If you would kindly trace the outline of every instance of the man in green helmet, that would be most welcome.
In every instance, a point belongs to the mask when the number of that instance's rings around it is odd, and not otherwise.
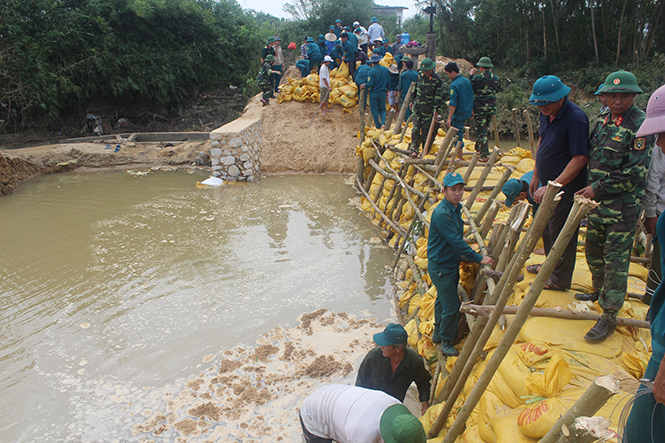
[[[469,76],[473,89],[474,95],[473,112],[475,123],[477,139],[475,147],[475,150],[479,152],[481,162],[487,162],[489,157],[488,140],[488,128],[491,121],[496,112],[496,93],[501,90],[499,78],[492,71],[493,65],[489,57],[481,57],[477,64],[480,70],[478,74],[476,68],[471,69]]]
[[[410,149],[412,157],[418,157],[420,146],[425,142],[435,111],[441,113],[444,102],[443,97],[444,92],[442,79],[435,72],[436,65],[431,59],[425,58],[420,65],[415,88],[415,98],[411,104],[411,107],[414,115],[412,128]]]
[[[273,86],[271,80],[271,76],[275,73],[281,74],[281,71],[275,70],[272,69],[274,58],[273,54],[268,54],[265,59],[261,67],[257,76],[257,81],[258,85],[263,91],[262,95],[261,102],[263,106],[267,106],[269,104],[269,100],[273,94]]]
[[[604,314],[584,337],[588,342],[599,343],[608,338],[615,331],[617,313],[623,306],[627,288],[627,280],[632,246],[637,222],[640,212],[654,140],[652,136],[636,137],[637,132],[647,115],[633,104],[635,95],[641,92],[634,74],[621,70],[608,75],[600,91],[606,99],[609,110],[598,117],[590,138],[589,173],[589,185],[575,193],[599,202],[599,206],[589,212],[586,242],[586,259],[591,272],[594,292],[587,294],[576,294],[577,300],[598,301]]]

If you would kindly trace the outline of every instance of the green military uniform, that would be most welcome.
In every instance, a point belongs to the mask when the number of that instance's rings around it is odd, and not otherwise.
[[[444,89],[442,80],[434,71],[429,79],[423,72],[435,68],[434,63],[429,59],[424,59],[421,64],[415,87],[415,98],[413,102],[413,126],[411,134],[411,139],[410,150],[417,153],[423,143],[426,139],[434,112],[442,110]]]
[[[258,85],[262,90],[262,101],[266,104],[268,103],[270,98],[273,94],[271,76],[275,72],[271,69],[274,60],[273,56],[269,54],[260,69],[257,76],[257,81]]]
[[[599,292],[599,303],[604,311],[604,316],[614,318],[623,305],[626,293],[631,251],[637,222],[645,189],[647,174],[653,146],[653,137],[636,138],[635,134],[646,117],[645,113],[634,105],[612,122],[610,110],[599,116],[590,139],[589,182],[595,195],[594,199],[601,204],[589,213],[586,242],[586,256],[592,279],[594,289]]]
[[[474,95],[474,101],[473,108],[475,123],[475,128],[477,136],[476,149],[480,154],[482,159],[489,157],[488,140],[488,128],[493,116],[496,112],[496,93],[502,90],[499,79],[491,70],[492,65],[491,60],[487,57],[482,57],[479,61],[477,65],[487,69],[483,72],[468,77],[472,84]]]

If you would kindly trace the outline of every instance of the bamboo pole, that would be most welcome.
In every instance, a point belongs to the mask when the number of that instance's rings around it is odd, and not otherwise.
[[[395,126],[394,133],[401,131],[401,126],[404,121],[405,116],[409,106],[415,86],[415,82],[412,82],[405,96],[397,118],[395,122]]]
[[[465,184],[467,183],[472,174],[477,162],[478,161],[480,157],[478,152],[474,152],[474,154],[472,158],[467,167],[467,169],[463,177],[463,180]],[[460,163],[462,163],[458,161],[455,162],[456,165]]]
[[[491,204],[490,208],[486,215],[482,220],[482,223],[480,227],[480,232],[483,239],[485,239],[492,228],[493,223],[499,210],[503,204],[494,200],[493,200]]]
[[[501,178],[497,183],[493,190],[491,191],[490,195],[476,215],[475,220],[475,224],[480,224],[484,216],[493,202],[501,191],[503,186],[511,176],[513,172],[513,168],[507,166],[505,171]]]
[[[495,141],[495,147],[499,149],[500,151],[500,141],[497,121],[495,113],[492,117],[492,121],[494,133]]]
[[[398,143],[402,143],[406,133],[406,131],[410,122],[413,120],[414,116],[413,112],[408,118],[401,133]]]
[[[527,108],[523,112],[524,117],[527,123],[528,134],[529,140],[530,149],[533,160],[536,158],[536,150],[535,141],[532,122],[531,116]]]
[[[511,347],[535,304],[540,294],[578,226],[581,221],[591,209],[599,205],[595,201],[575,195],[575,201],[564,226],[554,244],[540,270],[523,300],[512,322],[505,332],[498,345],[459,412],[449,431],[444,438],[443,443],[452,443],[461,433],[470,415],[488,386],[498,367]],[[492,319],[500,316],[505,303],[499,308],[497,302],[497,308],[492,314]],[[511,269],[511,274],[518,270]]]
[[[517,107],[512,109],[512,114],[514,123],[514,127],[517,144],[517,145],[521,147],[521,138],[519,126],[518,121],[518,111]]]
[[[453,172],[453,167],[455,163],[455,154],[456,153],[452,152],[452,157],[451,155],[450,160],[446,169],[446,175],[452,172]],[[454,147],[455,150],[461,147],[461,142],[458,142],[455,148]]]
[[[401,198],[401,193],[397,192],[401,189],[401,180],[395,183],[392,188],[386,200],[386,214],[389,218],[393,219],[392,215],[395,211],[400,198]],[[403,178],[405,171],[405,166],[406,165],[402,164],[397,174],[398,175]],[[388,210],[390,203],[394,200],[393,204],[390,210]]]
[[[609,376],[603,376],[596,379],[575,403],[555,424],[540,441],[540,443],[555,443],[561,433],[562,427],[568,428],[572,425],[576,418],[584,416],[588,417],[592,416],[613,396],[619,392],[619,387],[616,381]]]
[[[557,443],[592,443],[598,441],[604,442],[614,438],[616,434],[609,428],[612,424],[611,420],[604,417],[578,417],[571,427],[562,426],[561,429],[562,432]]]
[[[495,287],[490,289],[490,294],[487,298],[487,303],[500,306],[489,319],[479,318],[467,339],[454,366],[441,391],[438,399],[445,399],[446,403],[430,432],[430,437],[438,434],[469,376],[477,359],[481,353],[498,320],[500,314],[498,310],[503,308],[509,295],[512,291],[517,276],[546,226],[558,203],[554,198],[561,187],[558,183],[549,182],[547,188],[542,207],[543,211],[538,210],[536,218],[529,227],[529,231],[520,245],[518,253],[513,256],[509,272],[504,273]]]
[[[435,164],[437,167],[443,163],[447,157],[448,154],[451,149],[451,143],[453,138],[457,133],[459,129],[450,126],[447,131],[443,141],[442,142],[436,157]]]
[[[432,118],[427,137],[422,153],[422,158],[428,153],[435,136],[437,121],[439,114],[435,111]]]
[[[557,318],[573,320],[591,320],[595,321],[599,320],[601,316],[590,312],[581,312],[566,310],[539,308],[532,308],[530,316]],[[487,305],[466,304],[461,307],[460,312],[473,315],[488,317],[490,316],[495,307]],[[649,322],[630,318],[617,318],[617,326],[633,327],[645,329],[649,329]],[[512,315],[516,313],[520,306],[513,305],[504,307],[501,314],[508,315]]]
[[[365,107],[367,90],[363,88],[360,92],[360,96],[359,119],[359,136],[360,144],[364,143],[365,135]],[[357,176],[362,187],[363,186],[364,172],[364,160],[361,153],[358,160],[357,167]]]
[[[490,156],[488,161],[484,169],[481,173],[470,195],[465,202],[465,206],[470,209],[475,201],[476,198],[480,191],[480,187],[483,185],[493,166],[499,156],[500,152],[498,149],[494,149]]]
[[[396,232],[403,232],[403,228],[399,226],[394,224],[393,221],[388,218],[372,200],[370,195],[360,186],[361,191],[371,204],[374,210],[378,212],[380,215],[392,229]],[[357,182],[359,186],[359,182],[357,181]]]

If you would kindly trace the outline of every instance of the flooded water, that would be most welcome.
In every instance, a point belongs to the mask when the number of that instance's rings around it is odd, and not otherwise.
[[[386,266],[392,262],[393,252],[371,239],[381,234],[349,201],[356,193],[338,176],[291,176],[267,178],[256,184],[238,184],[216,189],[196,190],[194,184],[208,175],[199,172],[157,172],[138,177],[122,172],[86,174],[70,173],[39,177],[0,201],[0,442],[111,441],[175,441],[177,437],[199,435],[174,426],[179,407],[170,401],[187,385],[193,398],[210,398],[190,382],[202,373],[216,374],[221,361],[246,358],[256,343],[273,343],[275,349],[284,347],[276,343],[290,334],[296,344],[297,316],[324,308],[343,315],[320,323],[343,331],[356,328],[367,341],[379,325],[358,323],[353,319],[373,316],[385,324],[391,317],[393,291]],[[217,441],[248,441],[243,426],[230,425],[211,413],[197,426],[216,435]],[[166,415],[160,432],[141,433],[136,426],[163,409]],[[274,364],[276,373],[291,371],[286,350]],[[348,358],[353,364],[367,347],[351,352],[357,340],[348,340]],[[247,420],[260,411],[261,401],[234,419]],[[222,383],[216,388],[220,405],[224,381],[214,380],[208,384]],[[335,347],[334,330],[322,346]],[[255,383],[255,378],[237,373],[243,383]],[[339,360],[345,358],[344,349],[330,353]],[[302,360],[316,357],[316,350],[303,353]],[[291,410],[285,428],[298,420]],[[271,362],[255,353],[254,361]],[[304,328],[303,340],[313,333]]]

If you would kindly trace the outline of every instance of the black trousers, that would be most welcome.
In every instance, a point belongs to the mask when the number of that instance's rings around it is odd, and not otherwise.
[[[570,288],[575,264],[579,229],[578,225],[563,254],[550,278],[553,285],[564,288]],[[561,200],[557,206],[551,219],[543,232],[543,240],[546,254],[548,254],[562,229],[573,205],[573,193],[567,192],[561,196]]]

